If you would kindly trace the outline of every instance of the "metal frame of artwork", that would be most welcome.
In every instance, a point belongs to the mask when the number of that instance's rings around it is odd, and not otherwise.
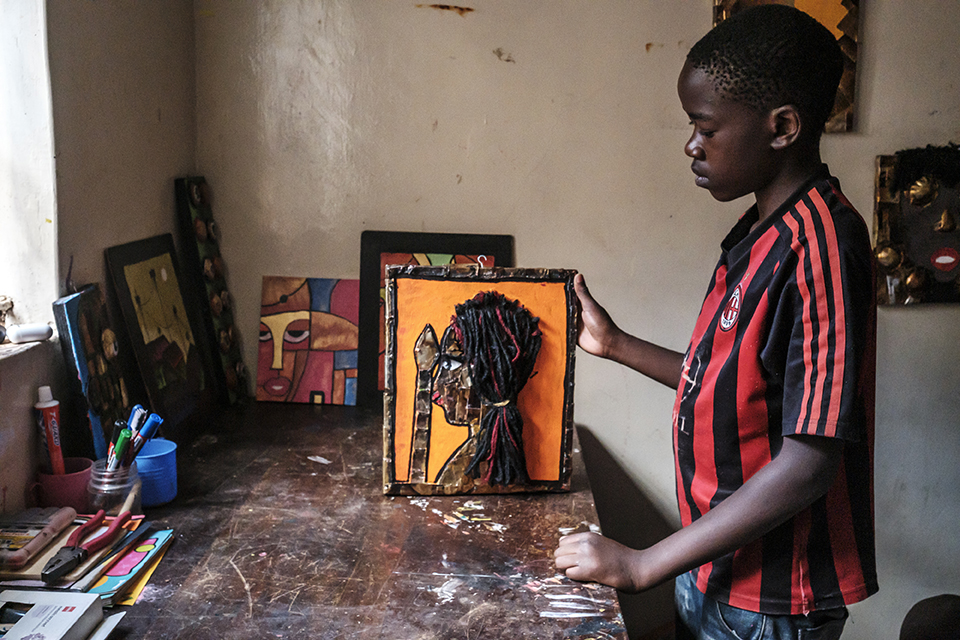
[[[361,236],[360,296],[357,399],[359,405],[372,407],[381,405],[384,386],[383,362],[385,351],[383,306],[385,279],[383,256],[390,254],[402,254],[406,264],[469,263],[481,260],[485,266],[514,267],[514,242],[512,236],[504,235],[402,232],[367,230]],[[491,256],[494,260],[483,260],[483,256]]]
[[[172,234],[166,234],[105,249],[105,256],[123,318],[152,410],[163,418],[168,435],[197,410],[208,405],[211,375],[202,356],[196,326],[196,311],[187,305],[193,299],[184,297],[183,283],[177,263]]]
[[[358,340],[358,280],[296,277],[263,276],[255,397],[260,401],[347,405],[356,405],[357,348]]]
[[[225,267],[219,248],[219,232],[213,218],[209,186],[203,176],[175,179],[175,192],[179,222],[181,246],[185,259],[185,285],[194,297],[194,303],[200,311],[202,325],[205,332],[207,354],[221,400],[226,404],[234,404],[248,395],[247,370],[243,363],[238,333],[234,321],[232,297],[227,287]]]
[[[713,15],[714,26],[743,9],[759,5],[772,4],[788,4],[809,13],[832,32],[836,37],[844,57],[844,68],[837,94],[834,108],[827,122],[824,130],[829,133],[845,132],[854,130],[856,82],[856,66],[859,43],[859,0],[826,0],[802,2],[798,0],[787,2],[780,0],[714,0]]]
[[[480,494],[569,490],[573,433],[573,401],[578,305],[572,282],[576,271],[559,269],[481,268],[477,265],[395,266],[387,267],[386,306],[386,390],[384,394],[384,493],[407,495]]]
[[[874,223],[875,253],[877,261],[877,304],[895,306],[912,305],[922,303],[960,303],[960,149],[955,144],[943,147],[928,147],[901,151],[894,155],[877,156],[876,169]]]

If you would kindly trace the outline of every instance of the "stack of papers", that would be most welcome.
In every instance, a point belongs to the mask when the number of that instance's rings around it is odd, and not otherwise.
[[[93,594],[6,590],[0,593],[0,630],[3,640],[30,640],[40,638],[44,640],[104,640],[116,626],[124,614],[111,615],[105,620],[98,596]]]

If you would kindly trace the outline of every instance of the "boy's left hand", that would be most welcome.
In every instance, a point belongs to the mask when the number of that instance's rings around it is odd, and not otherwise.
[[[554,553],[556,568],[573,580],[598,582],[626,592],[636,592],[641,588],[631,571],[641,552],[629,548],[615,541],[596,533],[588,532],[561,537]]]

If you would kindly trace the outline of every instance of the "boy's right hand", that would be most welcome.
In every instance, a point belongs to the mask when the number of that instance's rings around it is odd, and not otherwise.
[[[613,321],[604,308],[597,303],[590,293],[585,283],[584,275],[578,273],[574,279],[574,289],[579,301],[580,311],[578,322],[578,343],[581,348],[593,355],[609,358],[612,350],[612,344],[615,338],[621,331]]]

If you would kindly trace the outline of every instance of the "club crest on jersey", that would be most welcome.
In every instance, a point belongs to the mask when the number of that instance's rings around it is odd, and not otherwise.
[[[728,331],[734,327],[738,319],[740,312],[742,300],[742,289],[743,285],[742,282],[737,285],[724,308],[719,321],[720,328],[724,331]]]

